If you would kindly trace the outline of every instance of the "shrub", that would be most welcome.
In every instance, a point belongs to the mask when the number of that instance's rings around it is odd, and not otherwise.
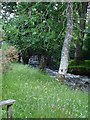
[[[77,65],[75,61],[73,60],[69,62],[69,66],[68,71],[69,72],[73,74],[85,75],[90,76],[90,60],[86,60],[82,61]]]
[[[18,60],[18,55],[17,51],[14,46],[10,46],[10,47],[6,52],[6,56],[8,61],[10,62],[14,62]]]
[[[9,48],[5,50],[5,48],[2,52],[2,59],[1,63],[2,67],[2,73],[8,72],[7,71],[10,67],[9,66],[11,65],[9,64],[18,60],[18,54],[16,48],[13,46],[9,46]]]

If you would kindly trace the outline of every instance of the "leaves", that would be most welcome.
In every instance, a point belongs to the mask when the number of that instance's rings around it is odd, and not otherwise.
[[[62,25],[62,23],[58,23],[57,20],[59,17],[59,15],[57,19],[56,14],[58,15],[58,13],[62,14],[63,12],[64,11],[59,11],[59,7],[58,10],[58,12],[54,10],[54,8],[55,4],[53,3],[20,3],[17,6],[17,10],[16,17],[15,17],[10,21],[6,24],[4,25],[6,33],[6,34],[9,38],[9,41],[13,42],[16,45],[21,47],[18,48],[26,47],[29,43],[33,49],[40,50],[44,49],[44,50],[49,52],[55,49],[55,47],[53,49],[54,43],[55,45],[55,46],[60,47],[57,41],[59,40],[57,39],[56,39],[58,35],[58,31],[60,31],[60,28],[65,27],[63,26]],[[31,11],[31,15],[29,17],[28,12]],[[61,5],[63,9],[63,6],[60,2],[59,5],[60,7]],[[7,27],[10,26],[9,28]],[[63,27],[59,27],[61,26],[62,26]],[[28,9],[29,8],[31,9]]]

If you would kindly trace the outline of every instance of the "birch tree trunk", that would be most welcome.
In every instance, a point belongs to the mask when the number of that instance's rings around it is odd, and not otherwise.
[[[66,74],[68,69],[68,65],[69,51],[70,45],[73,35],[72,36],[73,28],[73,3],[69,2],[67,4],[67,9],[66,13],[67,21],[66,32],[65,39],[63,45],[61,56],[61,60],[59,69],[58,74],[58,75],[62,77],[62,76],[66,76],[64,75]]]

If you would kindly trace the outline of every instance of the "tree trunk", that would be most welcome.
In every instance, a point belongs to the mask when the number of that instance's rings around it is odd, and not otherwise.
[[[28,64],[30,56],[29,57],[29,53],[28,50],[26,50],[22,52],[22,56],[23,64]]]
[[[72,17],[73,13],[73,3],[69,2],[67,4],[67,9],[66,13],[67,21],[66,32],[65,39],[63,45],[61,56],[61,60],[59,69],[58,74],[60,79],[60,75],[62,77],[63,75],[64,77],[67,72],[68,67],[68,63],[69,51],[71,41],[72,39],[73,25],[73,15]]]
[[[40,67],[39,65],[40,70],[45,71],[46,64],[46,60],[45,55],[41,55],[40,60]]]
[[[75,60],[77,64],[79,64],[81,60],[82,62],[83,58],[83,53],[82,52],[83,42],[80,38],[78,41],[77,39],[76,47],[75,56]]]
[[[78,63],[83,60],[83,54],[82,49],[83,45],[84,33],[85,26],[86,20],[87,6],[88,5],[87,2],[83,2],[80,4],[79,2],[78,7],[78,11],[80,19],[80,23],[79,26],[80,30],[79,39],[77,41],[76,48],[75,57],[76,63]],[[81,6],[80,7],[80,5],[81,5]]]

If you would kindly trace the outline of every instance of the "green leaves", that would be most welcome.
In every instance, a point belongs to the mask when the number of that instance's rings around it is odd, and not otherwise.
[[[21,50],[25,48],[26,50],[27,46],[29,46],[33,49],[40,52],[41,55],[43,50],[46,51],[47,56],[48,54],[52,54],[52,51],[57,51],[58,54],[60,54],[60,47],[62,43],[62,36],[64,36],[61,31],[65,27],[63,23],[63,18],[66,18],[62,16],[62,17],[59,15],[63,14],[63,9],[65,8],[64,4],[58,3],[58,6],[56,11],[54,8],[56,6],[55,3],[18,3],[17,8],[17,12],[15,17],[4,25],[7,37],[8,40],[15,45]],[[61,32],[60,37],[58,34]],[[61,22],[58,21],[61,20]],[[59,8],[60,6],[60,10]],[[9,25],[9,29],[8,27]]]

